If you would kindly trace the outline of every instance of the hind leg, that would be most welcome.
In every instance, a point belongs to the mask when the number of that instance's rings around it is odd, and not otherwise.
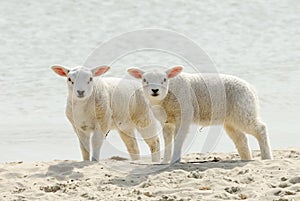
[[[149,147],[151,152],[152,162],[159,162],[160,160],[160,144],[159,139],[157,134],[157,130],[156,123],[153,121],[148,127],[142,128],[137,128],[143,138]]]
[[[225,124],[224,127],[227,133],[234,143],[237,150],[242,161],[243,160],[251,160],[252,158],[250,149],[248,144],[248,140],[245,134],[232,126],[228,124]]]
[[[257,140],[258,141],[261,153],[261,159],[273,159],[272,154],[270,146],[269,138],[267,134],[267,130],[265,125],[263,122],[259,121],[257,121],[257,122],[253,124],[248,126],[249,127],[246,132],[254,136]]]
[[[125,131],[118,130],[121,138],[125,144],[126,147],[129,153],[132,160],[138,160],[140,159],[140,155],[138,145],[136,140],[135,135],[133,130],[129,130],[125,132]]]

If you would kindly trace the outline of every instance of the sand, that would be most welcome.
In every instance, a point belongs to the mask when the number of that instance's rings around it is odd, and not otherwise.
[[[189,163],[172,166],[146,165],[147,161],[132,162],[127,160],[104,159],[101,163],[79,162],[80,154],[77,138],[64,113],[67,90],[64,79],[58,78],[48,67],[54,64],[62,64],[71,67],[84,64],[89,54],[101,43],[123,33],[146,28],[159,28],[171,30],[185,35],[196,42],[214,61],[220,73],[232,74],[248,81],[257,89],[260,101],[261,115],[268,127],[272,148],[299,147],[299,125],[300,97],[299,89],[300,71],[300,19],[299,11],[300,5],[298,0],[280,1],[240,1],[236,0],[222,1],[215,0],[209,1],[125,1],[67,0],[39,1],[33,0],[21,1],[0,1],[0,87],[0,163],[0,200],[148,200],[236,200],[245,198],[249,200],[300,200],[299,195],[300,188],[299,179],[300,175],[299,148],[274,151],[275,161],[261,161],[255,151],[256,161],[239,162],[237,155],[223,152],[234,151],[234,145],[226,134],[220,141],[213,151],[222,153],[208,155],[192,154],[183,157]],[[154,64],[169,66],[186,63],[172,55],[144,52],[130,55],[113,63],[109,76],[123,77],[127,67]],[[117,134],[112,131],[103,146],[101,152],[105,158],[126,153],[125,147]],[[199,152],[205,139],[204,130],[194,141],[188,153]],[[252,149],[258,149],[257,141],[250,135],[249,140]],[[146,146],[141,146],[141,153],[149,153]],[[2,163],[21,160],[24,162]]]
[[[202,154],[191,154],[184,156],[182,162],[173,166],[150,164],[145,161],[134,162],[117,157],[99,162],[62,161],[38,162],[29,163],[17,162],[0,164],[0,200],[210,200],[268,200],[285,201],[300,200],[300,149],[274,150],[274,160],[259,160],[259,151],[254,151],[254,161],[240,161],[237,153],[212,153],[208,155]]]
[[[106,1],[88,0],[84,1],[72,0],[58,0],[44,1],[28,0],[24,1],[10,0],[0,2],[0,88],[0,144],[0,158],[0,162],[21,161],[48,161],[56,159],[80,160],[80,151],[76,135],[64,114],[67,92],[65,79],[59,77],[52,72],[49,67],[54,64],[60,64],[72,67],[84,64],[89,54],[103,42],[123,33],[146,28],[160,28],[175,31],[186,36],[197,43],[214,61],[219,72],[237,76],[251,83],[256,88],[260,101],[261,117],[268,127],[272,148],[280,149],[288,147],[299,147],[299,125],[300,98],[299,84],[300,76],[300,14],[300,0],[284,0],[264,1],[257,0],[247,1],[232,0],[224,1],[214,0],[208,1],[184,0],[162,1],[120,1],[116,0]],[[122,77],[130,66],[145,66],[151,64],[159,64],[167,67],[182,64],[188,69],[189,65],[184,61],[174,56],[156,52],[146,51],[128,55],[112,64],[107,76]],[[118,134],[112,130],[102,150],[103,158],[107,158],[121,154],[111,149],[109,145],[120,148],[122,152],[127,152]],[[232,141],[225,135],[215,148],[213,152],[228,152],[236,150]],[[199,152],[206,136],[199,135],[194,146],[192,146],[189,153]],[[252,149],[258,149],[257,141],[249,137],[249,142]],[[141,146],[141,153],[150,154],[146,146]],[[104,64],[100,60],[98,65]],[[282,139],[283,132],[286,137]]]

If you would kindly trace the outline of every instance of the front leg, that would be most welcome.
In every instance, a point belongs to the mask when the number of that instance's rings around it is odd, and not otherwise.
[[[95,129],[92,137],[92,161],[99,161],[100,154],[100,150],[104,140],[104,135],[99,129]]]
[[[80,145],[82,156],[83,160],[85,161],[90,160],[90,134],[85,133],[80,131],[77,131],[77,133]]]
[[[163,164],[167,164],[171,159],[172,154],[173,142],[173,138],[175,129],[175,125],[174,124],[166,123],[165,124],[163,128],[164,147],[164,157],[162,162]]]
[[[185,122],[186,123],[181,123],[181,125],[176,125],[174,140],[174,146],[172,159],[171,164],[175,163],[179,163],[181,159],[182,147],[186,137],[188,133],[190,122],[189,123]]]
[[[77,136],[79,141],[82,157],[84,161],[90,160],[90,153],[89,155],[90,149],[90,133],[86,133],[76,127],[75,124],[73,117],[72,106],[71,108],[69,104],[67,104],[66,115],[68,119],[72,125],[73,129]]]

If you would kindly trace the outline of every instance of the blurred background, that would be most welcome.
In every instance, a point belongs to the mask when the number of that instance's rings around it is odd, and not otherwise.
[[[80,160],[81,156],[77,138],[64,114],[67,91],[65,80],[52,72],[49,67],[54,64],[61,64],[72,67],[84,64],[91,52],[105,41],[125,32],[146,28],[160,28],[167,29],[180,33],[193,40],[207,53],[214,62],[219,73],[235,75],[251,83],[257,89],[260,100],[261,116],[268,127],[272,148],[276,149],[292,147],[299,147],[300,127],[299,121],[300,103],[300,92],[299,88],[300,72],[300,2],[296,0],[277,1],[240,1],[236,0],[226,1],[140,1],[88,1],[70,0],[36,1],[32,0],[24,1],[0,1],[0,144],[0,162],[17,161],[31,161],[61,159]],[[128,55],[112,64],[112,69],[106,76],[123,77],[127,67],[158,63],[165,66],[172,66],[183,62],[173,56],[155,52],[146,52]],[[101,152],[101,157],[106,158],[114,155],[127,156],[125,148],[116,132],[110,132]],[[186,150],[187,153],[200,152],[209,129],[205,128],[200,134],[197,129],[191,129],[190,136],[198,133]],[[215,152],[228,152],[235,151],[234,145],[223,131],[221,137],[216,143]],[[257,141],[249,135],[251,149],[258,149]],[[148,148],[141,142],[142,154],[149,154]]]

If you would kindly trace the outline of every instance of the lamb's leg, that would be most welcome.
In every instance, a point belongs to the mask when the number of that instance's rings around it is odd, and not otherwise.
[[[134,131],[132,130],[124,132],[120,130],[118,130],[121,138],[125,144],[132,160],[138,160],[140,159],[140,155],[138,145],[135,136]]]
[[[159,162],[160,160],[160,144],[159,139],[157,135],[157,128],[155,124],[155,122],[154,121],[152,126],[152,122],[148,127],[144,128],[139,128],[137,129],[140,133],[145,141],[149,147],[151,152],[152,162]]]
[[[272,153],[271,151],[269,139],[267,134],[267,130],[265,124],[262,122],[258,121],[252,125],[250,125],[251,126],[246,132],[253,135],[258,141],[260,147],[261,155],[261,159],[273,159]],[[248,126],[249,128],[249,124]]]
[[[232,126],[228,124],[225,124],[224,127],[228,135],[232,140],[233,141],[241,159],[242,160],[251,160],[252,158],[250,149],[248,144],[248,140],[245,134]]]
[[[99,161],[100,154],[100,150],[104,140],[104,136],[102,132],[99,130],[97,129],[96,128],[92,137],[92,161]]]
[[[172,164],[175,163],[179,163],[181,159],[182,147],[185,140],[186,136],[188,133],[190,123],[185,122],[178,126],[178,125],[176,126],[174,140],[174,145],[173,154],[171,162]]]
[[[78,133],[77,133],[80,145],[82,156],[83,160],[90,160],[90,135],[79,131]]]
[[[173,144],[173,138],[175,129],[175,125],[173,124],[166,123],[164,126],[163,130],[164,144],[164,157],[162,163],[167,163],[171,160]]]

